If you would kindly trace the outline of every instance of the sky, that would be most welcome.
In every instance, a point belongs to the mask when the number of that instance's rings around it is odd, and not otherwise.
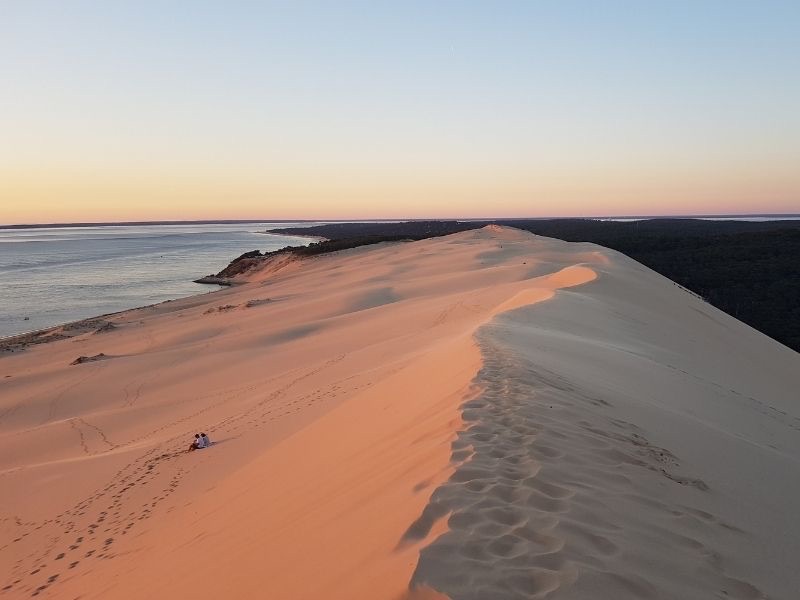
[[[191,219],[357,219],[800,213],[800,2],[716,0],[404,2],[162,2],[1,0],[0,5],[0,223]]]

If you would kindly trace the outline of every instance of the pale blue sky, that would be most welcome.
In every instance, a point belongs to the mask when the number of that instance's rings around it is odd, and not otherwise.
[[[295,217],[600,214],[687,212],[800,212],[800,2],[428,2],[424,3],[90,2],[5,1],[0,6],[0,170],[8,182],[5,221],[30,214],[98,214],[101,199],[118,198],[120,217],[140,215],[146,206],[175,206],[176,216],[192,208],[203,218],[222,194],[228,199],[224,216]]]

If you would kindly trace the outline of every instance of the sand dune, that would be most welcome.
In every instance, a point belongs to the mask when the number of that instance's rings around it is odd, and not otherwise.
[[[796,402],[798,356],[625,257],[590,244],[570,244],[504,228],[488,228],[430,240],[365,247],[299,261],[268,264],[238,287],[116,315],[102,336],[89,332],[0,358],[1,597],[90,598],[197,597],[309,599],[492,598],[793,598],[800,587],[791,562],[800,549],[800,520],[791,511],[800,486],[800,411]],[[193,433],[203,430],[217,443],[211,449],[185,453]],[[102,355],[104,359],[71,365],[77,357]]]

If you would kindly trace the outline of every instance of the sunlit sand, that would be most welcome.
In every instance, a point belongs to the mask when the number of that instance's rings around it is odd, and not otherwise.
[[[506,228],[491,227],[440,238],[364,247],[302,260],[269,260],[224,291],[121,313],[108,319],[115,327],[97,335],[91,331],[0,357],[1,598],[251,598],[352,600],[558,598],[790,598],[800,582],[793,564],[800,553],[800,518],[793,507],[800,492],[800,362],[798,355],[633,261],[596,245],[561,242]],[[187,454],[193,435],[204,430],[216,444]]]

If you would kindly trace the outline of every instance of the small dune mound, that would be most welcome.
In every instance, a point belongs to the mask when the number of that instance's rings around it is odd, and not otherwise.
[[[250,308],[262,305],[271,302],[271,298],[265,298],[263,299],[252,299],[247,301],[245,305],[246,308]]]
[[[91,356],[80,356],[70,363],[72,365],[76,365],[103,360],[109,358],[108,356],[103,353],[99,353],[99,354]]]
[[[228,312],[238,307],[238,305],[230,304],[222,305],[216,307],[212,307],[206,310],[203,314],[208,314]]]

